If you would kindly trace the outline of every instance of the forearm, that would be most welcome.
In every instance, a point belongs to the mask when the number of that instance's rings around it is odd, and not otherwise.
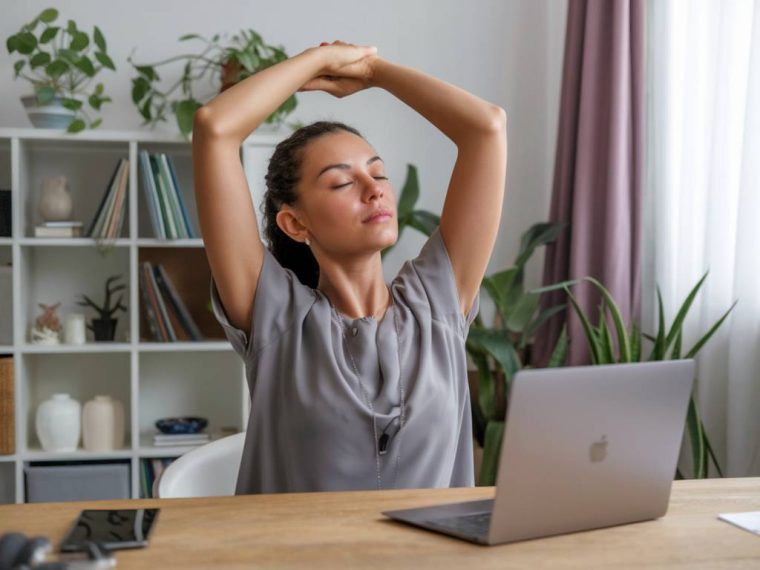
[[[289,97],[295,93],[304,83],[320,73],[323,62],[316,49],[308,49],[300,54],[255,74],[236,84],[213,98],[196,113],[195,122],[206,133],[235,140],[241,142]]]
[[[383,60],[378,58],[373,68],[372,85],[383,88],[401,100],[422,115],[440,130],[458,146],[474,136],[481,136],[486,133],[503,132],[506,116],[502,109],[462,89],[420,71]]]

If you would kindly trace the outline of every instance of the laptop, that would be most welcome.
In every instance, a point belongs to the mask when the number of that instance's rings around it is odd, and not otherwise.
[[[667,511],[672,481],[675,474],[695,372],[694,360],[670,361],[520,370],[513,379],[501,451],[494,499],[382,512],[392,519],[481,544],[492,545],[653,519],[663,516]]]

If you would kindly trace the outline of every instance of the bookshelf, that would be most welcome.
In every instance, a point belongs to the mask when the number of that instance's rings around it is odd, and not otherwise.
[[[110,462],[129,467],[131,497],[140,498],[142,462],[179,456],[190,447],[156,447],[151,444],[155,420],[164,416],[206,416],[211,437],[221,432],[244,430],[249,409],[243,363],[231,348],[208,306],[209,272],[201,239],[156,239],[139,169],[139,152],[165,153],[173,162],[191,226],[200,235],[193,188],[190,144],[178,136],[142,131],[86,131],[73,136],[57,130],[0,128],[0,189],[12,191],[12,236],[0,236],[0,357],[13,357],[13,396],[15,415],[15,453],[0,456],[0,503],[26,502],[25,467],[76,465],[83,467]],[[35,416],[38,405],[54,393],[67,392],[82,404],[98,394],[107,394],[123,402],[126,421],[125,448],[106,452],[86,452],[82,447],[70,453],[43,452],[36,435]],[[85,230],[95,215],[119,159],[130,160],[124,223],[120,235],[105,252],[93,238],[34,238],[34,227],[42,222],[37,207],[41,185],[45,177],[66,176],[73,201],[72,219],[84,222]],[[29,329],[40,312],[37,303],[61,303],[57,313],[62,321],[69,312],[85,313],[88,323],[95,311],[75,304],[82,293],[101,303],[107,276],[121,273],[127,312],[119,312],[114,342],[95,342],[89,330],[85,345],[39,345],[30,343]],[[149,333],[140,290],[139,269],[143,261],[162,264],[205,339],[201,341],[156,342]],[[266,163],[275,144],[286,135],[282,132],[256,132],[241,147],[241,158],[258,216]]]

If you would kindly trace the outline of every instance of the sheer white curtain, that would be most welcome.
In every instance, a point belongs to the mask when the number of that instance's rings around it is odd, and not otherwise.
[[[698,359],[698,402],[712,444],[727,476],[760,475],[760,0],[650,0],[648,22],[648,130],[647,186],[644,218],[645,240],[644,280],[642,294],[645,326],[651,330],[655,312],[654,283],[661,287],[668,323],[680,304],[705,271],[710,273],[685,323],[684,347],[687,351],[738,298],[738,305],[719,331],[702,350]]]

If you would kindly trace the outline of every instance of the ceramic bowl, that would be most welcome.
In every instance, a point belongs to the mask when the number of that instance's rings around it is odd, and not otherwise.
[[[178,417],[174,418],[163,418],[156,421],[155,425],[160,432],[167,434],[192,434],[200,432],[206,427],[208,422],[206,418],[196,417]]]

